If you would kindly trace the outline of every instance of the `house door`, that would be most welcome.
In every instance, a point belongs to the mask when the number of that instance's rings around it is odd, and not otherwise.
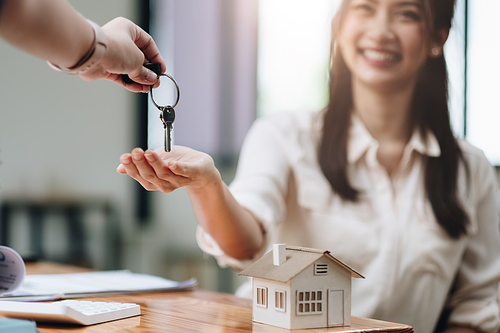
[[[344,294],[343,290],[328,290],[328,327],[339,326],[344,326]]]

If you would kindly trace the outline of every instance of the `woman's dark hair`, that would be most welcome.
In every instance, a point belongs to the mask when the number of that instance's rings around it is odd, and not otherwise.
[[[457,181],[460,161],[467,168],[462,152],[452,131],[449,117],[448,102],[448,78],[445,59],[441,56],[437,58],[429,58],[420,72],[412,102],[411,115],[413,126],[424,135],[430,130],[436,137],[442,153],[437,157],[425,157],[425,186],[426,194],[438,222],[452,238],[456,239],[465,234],[469,219],[458,198]],[[349,0],[345,0],[332,23],[332,45],[331,49],[332,59],[330,75],[330,100],[324,115],[324,127],[320,144],[318,158],[320,166],[332,189],[346,201],[357,202],[360,197],[361,191],[351,186],[348,177],[347,144],[353,104],[351,82],[351,74],[345,63],[341,53],[337,50],[335,41],[349,5]],[[430,39],[438,38],[437,31],[444,28],[450,29],[456,0],[423,0]]]

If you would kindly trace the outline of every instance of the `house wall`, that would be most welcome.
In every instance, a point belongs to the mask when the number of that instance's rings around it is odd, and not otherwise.
[[[291,329],[291,315],[294,309],[290,301],[291,297],[290,294],[290,282],[284,283],[257,278],[253,278],[253,321],[261,323]],[[267,309],[257,305],[256,296],[257,291],[257,287],[268,287],[268,300]],[[286,292],[285,303],[285,312],[280,311],[275,309],[275,290],[281,290]]]
[[[291,320],[291,329],[303,329],[310,328],[327,327],[328,323],[328,309],[327,298],[329,289],[338,290],[344,290],[344,325],[350,325],[351,313],[351,273],[344,268],[336,264],[326,257],[322,257],[315,262],[328,263],[328,275],[322,276],[314,275],[314,263],[300,273],[291,280],[291,290],[290,301],[292,305]],[[323,290],[323,310],[321,314],[301,315],[297,315],[296,307],[297,301],[297,291],[308,291],[311,290]]]

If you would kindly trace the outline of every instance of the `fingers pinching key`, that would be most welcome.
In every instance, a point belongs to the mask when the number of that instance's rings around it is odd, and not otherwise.
[[[166,152],[170,152],[171,150],[171,132],[173,127],[173,123],[175,119],[175,110],[170,106],[165,106],[167,107],[163,107],[160,114],[160,118],[164,125],[164,148]]]

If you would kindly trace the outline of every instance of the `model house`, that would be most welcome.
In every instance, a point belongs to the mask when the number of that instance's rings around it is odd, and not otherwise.
[[[341,326],[349,326],[351,321],[351,277],[364,278],[362,275],[331,255],[329,251],[307,248],[288,246],[284,244],[274,244],[273,250],[244,270],[239,275],[253,277],[253,321],[289,329],[302,329]]]

